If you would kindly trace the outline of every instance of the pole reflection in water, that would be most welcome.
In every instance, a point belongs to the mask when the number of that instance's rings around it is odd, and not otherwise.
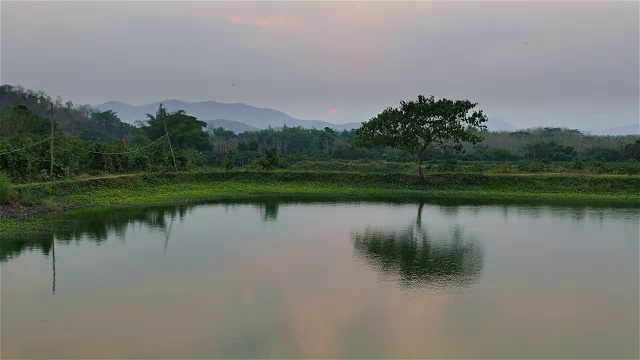
[[[52,294],[54,297],[56,290],[56,267],[55,248],[55,238],[52,242]]]

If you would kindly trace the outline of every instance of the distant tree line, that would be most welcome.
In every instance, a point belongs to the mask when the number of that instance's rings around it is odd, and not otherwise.
[[[424,157],[426,162],[435,163],[450,159],[462,161],[516,162],[523,161],[551,162],[556,161],[602,161],[609,162],[640,161],[640,140],[638,136],[598,136],[582,134],[576,130],[556,128],[538,128],[524,131],[504,132],[476,131],[476,135],[484,137],[484,142],[477,144],[466,144],[462,146],[464,152],[458,152],[447,149],[437,148],[427,151]],[[284,127],[280,129],[268,129],[237,134],[222,128],[215,129],[210,132],[210,139],[216,159],[230,155],[234,157],[236,166],[246,165],[253,159],[260,156],[264,148],[275,148],[280,155],[287,157],[302,157],[328,160],[332,159],[349,160],[373,160],[403,162],[413,162],[412,156],[401,150],[388,147],[367,149],[355,145],[356,130],[337,131],[327,128],[321,130],[296,127]]]

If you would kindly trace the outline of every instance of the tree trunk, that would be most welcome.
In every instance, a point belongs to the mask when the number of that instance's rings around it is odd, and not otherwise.
[[[426,178],[423,171],[422,163],[423,161],[421,157],[418,157],[416,161],[417,165],[418,165],[418,169],[420,177],[424,180],[426,180]]]

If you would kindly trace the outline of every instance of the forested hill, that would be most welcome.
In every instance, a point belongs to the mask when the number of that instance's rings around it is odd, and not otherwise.
[[[304,120],[295,118],[283,112],[274,109],[262,108],[241,103],[224,103],[213,101],[191,102],[176,100],[166,100],[137,106],[115,101],[112,101],[95,106],[100,110],[114,110],[124,122],[132,123],[145,118],[145,114],[155,112],[161,102],[168,111],[183,110],[201,120],[206,121],[217,119],[224,119],[241,123],[257,129],[280,128],[284,126],[323,129],[327,127],[337,130],[348,130],[360,127],[361,122],[354,122],[343,124],[337,124],[316,120]]]
[[[43,91],[36,91],[25,89],[19,86],[4,85],[0,87],[0,136],[7,136],[13,134],[17,128],[24,131],[40,133],[49,131],[48,121],[51,115],[50,103],[54,103],[54,117],[57,130],[65,134],[79,137],[85,140],[94,140],[98,139],[109,142],[120,139],[130,137],[132,126],[123,122],[111,111],[101,111],[88,105],[78,105],[69,100],[64,102],[60,97],[53,99]],[[42,126],[42,119],[48,120],[46,126]],[[32,129],[25,128],[29,125],[37,127]]]

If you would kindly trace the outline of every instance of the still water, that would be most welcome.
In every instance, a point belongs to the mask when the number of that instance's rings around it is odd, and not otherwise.
[[[13,358],[541,358],[639,358],[639,208],[620,208],[498,204],[297,202],[269,200],[256,203],[223,203],[183,207],[101,210],[66,215],[51,233],[39,238],[25,238],[0,244],[1,280],[1,358]]]

